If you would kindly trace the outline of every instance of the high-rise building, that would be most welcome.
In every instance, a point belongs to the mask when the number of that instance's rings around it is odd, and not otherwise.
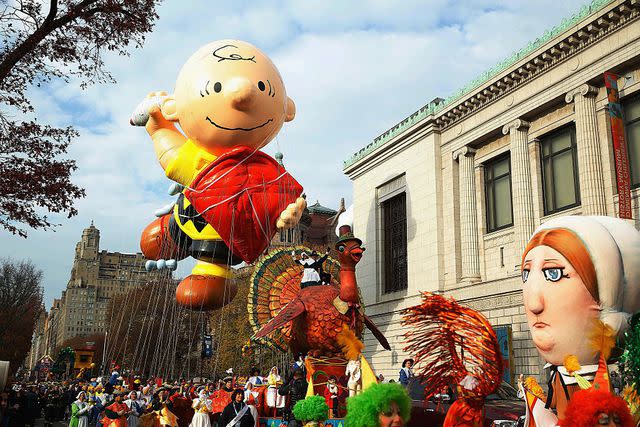
[[[32,337],[31,347],[25,363],[28,369],[33,369],[38,362],[46,353],[47,348],[46,345],[46,337],[45,333],[47,317],[47,313],[43,305],[38,315]]]
[[[45,324],[45,335],[46,349],[45,354],[51,356],[52,356],[58,344],[57,339],[57,335],[60,312],[61,304],[61,299],[57,298],[54,300],[50,310],[49,310]]]
[[[69,281],[59,300],[55,300],[49,314],[46,335],[48,343],[47,348],[51,353],[66,340],[75,337],[107,332],[109,326],[108,305],[111,298],[141,285],[159,273],[148,273],[144,267],[146,260],[141,253],[123,253],[100,250],[100,231],[92,224],[83,231],[82,238],[76,245],[74,261]]]

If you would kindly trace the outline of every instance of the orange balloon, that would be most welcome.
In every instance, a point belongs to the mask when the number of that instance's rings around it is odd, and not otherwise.
[[[190,275],[181,282],[176,290],[176,300],[178,304],[192,309],[211,310],[219,309],[230,302],[237,293],[238,289],[235,283],[222,277],[215,276],[195,275]]]

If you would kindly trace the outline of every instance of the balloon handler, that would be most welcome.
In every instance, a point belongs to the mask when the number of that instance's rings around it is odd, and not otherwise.
[[[183,190],[175,204],[156,213],[160,217],[146,227],[141,236],[141,250],[149,260],[147,268],[175,268],[176,261],[191,256],[198,260],[190,275],[179,284],[176,293],[177,303],[191,308],[207,310],[220,308],[231,300],[237,291],[232,281],[230,266],[244,262],[251,263],[267,248],[277,229],[292,228],[297,224],[306,206],[301,187],[277,161],[259,150],[276,136],[285,121],[292,121],[295,115],[295,103],[287,97],[283,81],[276,67],[263,52],[245,41],[223,40],[211,43],[201,48],[188,59],[178,75],[174,93],[153,92],[139,105],[131,119],[132,124],[145,126],[153,142],[155,153],[167,177],[179,184],[178,191]]]

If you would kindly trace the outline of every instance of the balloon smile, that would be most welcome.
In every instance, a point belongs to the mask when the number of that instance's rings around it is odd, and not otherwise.
[[[248,128],[240,128],[242,127],[234,128],[230,128],[222,126],[216,123],[207,116],[206,120],[216,127],[224,130],[237,131],[235,130],[247,131],[251,131],[265,126],[269,123],[273,121],[271,118],[262,124],[254,127]]]

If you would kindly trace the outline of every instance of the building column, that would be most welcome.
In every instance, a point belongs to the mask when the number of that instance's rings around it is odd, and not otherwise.
[[[602,165],[602,159],[597,127],[596,106],[595,99],[598,89],[587,84],[584,84],[567,93],[565,99],[567,103],[575,102],[576,137],[580,190],[580,197],[584,215],[606,215],[606,203]]]
[[[535,229],[530,164],[528,145],[528,131],[530,123],[521,119],[516,119],[503,127],[502,131],[504,135],[509,134],[510,142],[511,179],[513,200],[512,202],[514,221],[514,250],[518,255],[523,250]]]
[[[461,246],[462,268],[462,280],[473,282],[480,280],[477,213],[474,161],[475,150],[466,146],[453,152],[453,157],[459,162],[459,185]]]

